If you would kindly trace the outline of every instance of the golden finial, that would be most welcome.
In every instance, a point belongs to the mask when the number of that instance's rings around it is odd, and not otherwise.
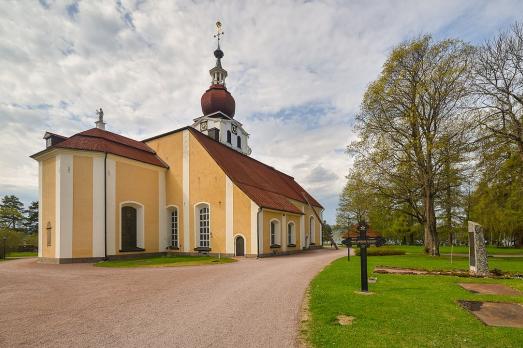
[[[222,29],[222,23],[219,21],[217,21],[216,24],[216,35],[215,33],[214,37],[217,38],[219,44],[220,38],[223,34],[224,36],[224,31]]]

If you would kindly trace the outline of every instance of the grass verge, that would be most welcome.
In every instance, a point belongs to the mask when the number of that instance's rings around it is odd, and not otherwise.
[[[514,302],[523,303],[523,298],[519,297],[472,294],[458,286],[458,282],[480,282],[504,284],[523,291],[523,281],[515,279],[490,279],[462,278],[450,276],[427,276],[375,274],[378,279],[377,283],[369,285],[369,289],[374,295],[364,296],[354,293],[360,289],[359,257],[353,257],[349,263],[345,257],[337,260],[323,270],[312,282],[310,287],[309,320],[306,336],[311,345],[317,347],[345,347],[349,346],[382,347],[520,347],[523,340],[523,330],[519,329],[486,326],[457,304],[456,300],[468,300]],[[370,275],[373,268],[378,265],[415,268],[440,269],[448,268],[449,261],[441,258],[431,258],[420,255],[405,255],[403,256],[377,256],[368,259]],[[341,326],[335,321],[338,315],[355,316],[354,324],[347,326]],[[515,272],[511,267],[519,263],[517,269],[523,269],[523,260],[502,263],[503,270]],[[458,265],[454,263],[451,267],[466,269],[466,260],[460,260]]]
[[[143,258],[120,260],[103,261],[95,264],[95,266],[102,267],[127,268],[134,267],[168,267],[191,266],[217,264],[223,264],[237,261],[235,259],[224,257],[219,258],[210,256],[174,256],[168,255],[164,256]]]

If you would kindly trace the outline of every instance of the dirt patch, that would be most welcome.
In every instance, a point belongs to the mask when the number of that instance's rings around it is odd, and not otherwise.
[[[468,283],[459,283],[458,285],[467,290],[476,293],[482,294],[497,295],[518,296],[523,295],[521,291],[511,288],[505,285],[499,284],[490,284]]]
[[[523,328],[523,305],[515,303],[482,302],[478,301],[463,301],[461,300],[457,302],[480,320],[486,325],[491,326]]]
[[[351,316],[343,315],[338,315],[336,318],[338,324],[343,326],[352,325],[353,322],[355,318]]]

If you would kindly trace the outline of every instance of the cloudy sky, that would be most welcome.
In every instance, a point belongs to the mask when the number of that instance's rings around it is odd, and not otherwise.
[[[0,1],[0,195],[16,194],[26,202],[37,199],[37,164],[28,156],[44,148],[43,134],[47,130],[68,136],[94,126],[96,108],[103,107],[109,130],[138,140],[190,124],[192,119],[201,115],[200,98],[210,82],[208,71],[214,64],[212,53],[215,47],[213,33],[216,20],[222,20],[225,33],[222,46],[225,53],[223,64],[229,73],[227,84],[236,101],[236,117],[251,135],[252,156],[293,176],[325,205],[327,221],[334,222],[338,197],[351,162],[343,150],[355,136],[350,128],[366,86],[377,77],[386,58],[393,47],[402,41],[426,33],[431,33],[437,39],[452,37],[479,44],[515,21],[523,19],[523,1],[259,1],[145,1],[82,1]]]

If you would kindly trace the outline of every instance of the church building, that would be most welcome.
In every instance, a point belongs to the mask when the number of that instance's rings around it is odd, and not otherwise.
[[[292,253],[321,246],[321,226],[323,207],[290,176],[250,157],[249,134],[235,117],[235,100],[224,84],[227,74],[221,63],[224,54],[219,45],[219,31],[218,47],[214,52],[216,66],[210,70],[212,82],[201,98],[202,116],[195,118],[192,125],[139,141],[106,130],[101,108],[96,127],[67,137],[50,132],[45,132],[46,149],[30,156],[39,163],[39,257],[41,261],[59,263],[83,262],[166,253],[259,257]]]

